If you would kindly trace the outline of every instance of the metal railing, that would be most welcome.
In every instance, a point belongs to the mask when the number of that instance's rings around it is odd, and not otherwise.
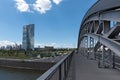
[[[120,70],[120,57],[119,56],[115,56],[114,64],[114,68]]]
[[[70,66],[72,58],[74,51],[72,52],[67,55],[57,63],[47,71],[42,75],[38,78],[36,79],[39,80],[66,80],[67,76]]]

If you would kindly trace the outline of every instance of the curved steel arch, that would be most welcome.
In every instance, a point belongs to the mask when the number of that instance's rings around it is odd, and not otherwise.
[[[118,55],[120,56],[119,49],[120,51],[120,42],[119,44],[120,40],[119,34],[120,32],[120,25],[118,25],[120,22],[120,0],[100,0],[96,2],[87,12],[82,21],[80,28],[78,39],[78,50],[79,50],[82,38],[87,34],[91,34],[92,32],[92,34],[98,36],[96,37],[101,37],[103,41],[102,41],[101,44],[104,45],[109,48]],[[115,21],[116,22],[116,26],[115,24],[114,28],[111,28],[110,23],[111,21]],[[108,43],[110,43],[114,46],[110,47],[110,44],[107,44]],[[103,39],[103,37],[107,38],[108,39]],[[95,38],[95,36],[91,36],[94,38]],[[112,41],[112,42],[109,41],[113,40]]]
[[[88,10],[83,19],[83,23],[84,21],[85,20],[90,16],[92,15],[100,12],[100,13],[106,11],[115,9],[120,8],[120,0],[99,0]]]

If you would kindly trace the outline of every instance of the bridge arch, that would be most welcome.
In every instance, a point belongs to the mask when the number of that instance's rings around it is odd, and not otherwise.
[[[89,58],[97,59],[95,58],[97,57],[102,58],[102,65],[106,63],[103,62],[109,61],[110,61],[111,56],[115,56],[116,56],[120,57],[120,1],[118,0],[98,0],[87,12],[84,17],[81,24],[78,39],[78,52],[81,53]],[[109,58],[110,59],[105,61],[106,57],[106,54]],[[112,61],[112,63],[109,62],[109,64],[111,64],[114,62]],[[112,60],[115,58],[112,57]],[[103,57],[100,57],[101,56]]]

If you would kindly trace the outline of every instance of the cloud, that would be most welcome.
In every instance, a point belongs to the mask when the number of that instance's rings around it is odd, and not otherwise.
[[[72,45],[74,44],[69,44],[57,43],[40,43],[42,44],[37,43],[36,45],[35,43],[35,47],[38,47],[39,46],[43,48],[45,46],[53,46],[55,48],[73,48],[77,47]]]
[[[44,48],[44,46],[53,46],[55,48],[73,48],[77,47],[72,45],[74,44],[70,44],[58,43],[52,42],[54,43],[35,43],[35,47],[39,47],[40,46],[42,48]],[[5,46],[5,47],[9,45],[14,46],[16,44],[20,45],[22,43],[20,42],[14,42],[6,40],[2,40],[1,42],[0,40],[0,47]]]
[[[30,12],[30,9],[29,4],[27,4],[25,0],[15,0],[16,4],[16,8],[21,12]]]
[[[7,40],[3,40],[1,41],[0,42],[0,47],[5,46],[6,47],[8,45],[15,45],[15,43]]]
[[[51,1],[49,0],[36,0],[36,1],[33,5],[34,10],[35,10],[41,13],[42,14],[46,13],[46,11],[50,10],[52,6]]]
[[[45,12],[51,10],[52,6],[52,2],[56,4],[57,5],[59,5],[62,0],[36,0],[35,3],[27,3],[26,0],[14,0],[16,5],[16,8],[21,12],[30,12],[37,11],[42,14],[43,14],[47,13]]]
[[[63,0],[53,0],[53,1],[56,5],[61,4],[59,3]]]
[[[52,46],[56,47],[57,44],[55,43],[40,43],[42,44],[37,43],[36,42],[35,47],[38,47],[39,46],[43,48],[45,46]]]

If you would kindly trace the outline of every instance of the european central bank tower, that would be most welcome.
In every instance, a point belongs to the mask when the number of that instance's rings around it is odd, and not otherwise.
[[[34,50],[34,24],[30,24],[28,25],[24,25],[23,28],[23,34],[22,47],[24,50]]]

